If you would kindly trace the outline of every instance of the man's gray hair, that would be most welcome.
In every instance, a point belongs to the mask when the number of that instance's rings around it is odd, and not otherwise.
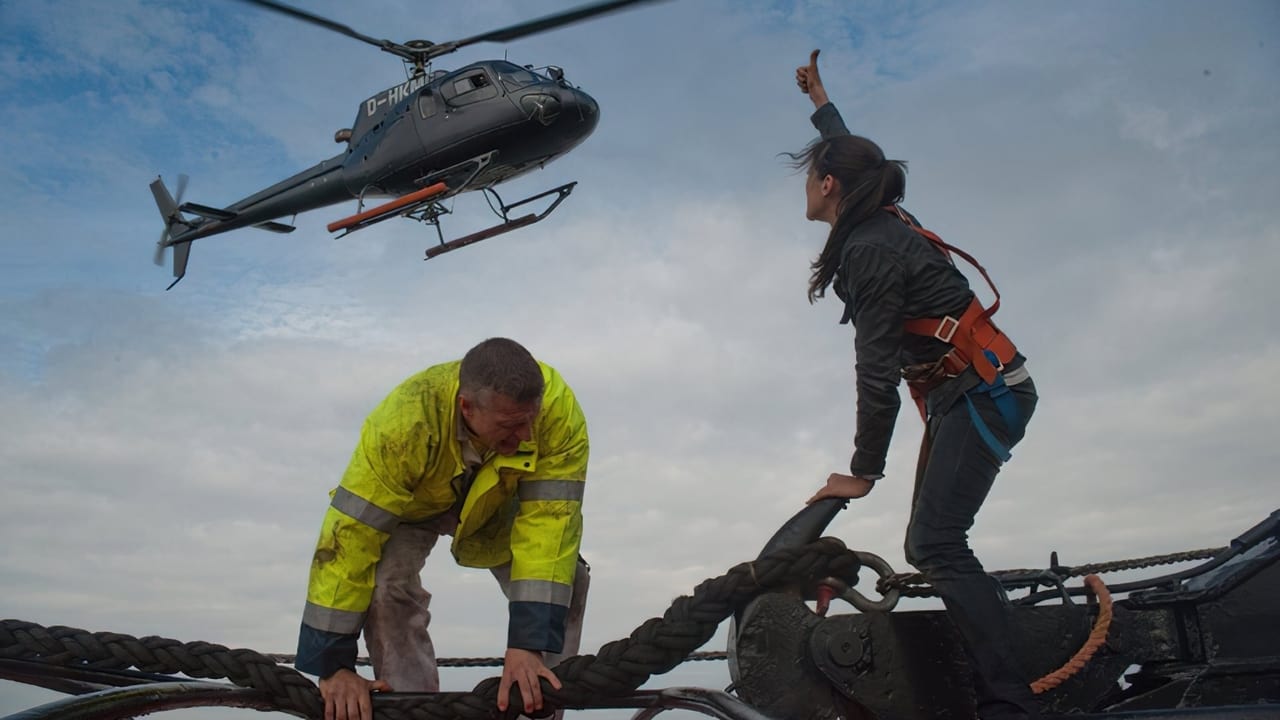
[[[515,341],[506,338],[494,337],[483,341],[468,351],[462,360],[459,372],[460,391],[478,402],[485,390],[503,394],[521,405],[540,400],[544,389],[544,383],[541,368],[528,350]]]

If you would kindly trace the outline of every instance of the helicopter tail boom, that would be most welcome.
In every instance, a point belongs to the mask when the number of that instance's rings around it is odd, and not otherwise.
[[[225,208],[218,208],[192,202],[183,202],[182,197],[186,182],[185,176],[180,176],[177,197],[171,194],[159,177],[150,186],[165,227],[157,244],[155,259],[156,265],[162,265],[164,249],[173,248],[173,275],[175,279],[168,287],[172,288],[185,274],[190,254],[191,243],[195,240],[241,227],[252,227],[276,233],[286,234],[295,231],[295,226],[262,218],[262,212],[252,214]]]

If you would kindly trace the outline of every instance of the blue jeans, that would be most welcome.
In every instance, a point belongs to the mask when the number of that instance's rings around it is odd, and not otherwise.
[[[936,589],[960,635],[973,669],[978,716],[982,719],[1039,717],[1036,701],[1007,640],[1009,636],[1008,607],[998,583],[988,575],[968,545],[968,532],[1003,463],[979,435],[963,397],[949,407],[931,414],[917,475],[906,541],[906,557]],[[1019,412],[1017,427],[1008,427],[989,395],[976,393],[970,396],[982,420],[1000,442],[1010,449],[1022,439],[1037,402],[1036,388],[1030,378],[1011,387]]]

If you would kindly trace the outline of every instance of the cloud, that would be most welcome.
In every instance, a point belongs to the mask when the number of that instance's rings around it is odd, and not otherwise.
[[[1166,151],[1179,148],[1186,143],[1203,135],[1209,131],[1208,123],[1199,118],[1190,118],[1180,122],[1172,117],[1169,112],[1160,108],[1148,106],[1124,105],[1120,110],[1123,120],[1122,135],[1147,143],[1157,150]]]

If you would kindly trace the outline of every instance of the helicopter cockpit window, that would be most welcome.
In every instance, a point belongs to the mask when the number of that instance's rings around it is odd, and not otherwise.
[[[500,81],[508,91],[513,91],[540,81],[539,76],[529,70],[507,62],[496,62],[493,66],[498,73]]]
[[[496,97],[498,93],[487,73],[483,70],[475,70],[445,83],[441,90],[446,102],[451,106],[455,107]]]

